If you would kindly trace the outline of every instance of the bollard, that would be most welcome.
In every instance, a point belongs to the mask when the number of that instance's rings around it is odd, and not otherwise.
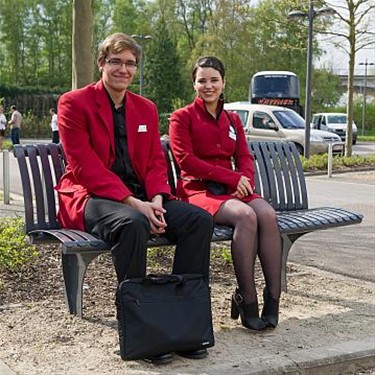
[[[328,145],[328,177],[331,178],[332,176],[332,169],[333,159],[332,161],[333,155],[333,144],[331,141]]]
[[[9,205],[10,203],[10,179],[9,158],[9,150],[3,150],[3,187],[4,195],[3,199],[5,204]]]

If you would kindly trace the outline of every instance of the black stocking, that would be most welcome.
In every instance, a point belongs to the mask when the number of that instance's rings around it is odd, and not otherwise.
[[[257,252],[258,254],[264,275],[267,288],[271,294],[275,299],[279,298],[281,290],[281,241],[275,211],[267,202],[262,199],[256,199],[247,205],[237,200],[230,200],[224,203],[214,218],[216,223],[230,225],[234,227],[233,239],[231,245],[231,249],[234,268],[239,289],[241,294],[244,298],[246,303],[254,302],[257,298],[254,277],[254,265]]]
[[[256,255],[256,244],[257,222],[255,212],[248,206],[242,202],[237,200],[229,200],[223,204],[219,211],[214,217],[214,221],[219,224],[226,224],[234,227],[233,239],[231,243],[231,250],[235,274],[240,292],[246,303],[254,302],[257,298],[254,277],[254,266]]]
[[[262,268],[267,288],[273,298],[278,299],[281,292],[281,268],[282,248],[280,235],[277,222],[276,214],[272,207],[267,202],[262,199],[257,199],[249,203],[249,204],[254,210],[257,216],[258,226],[258,255]]]

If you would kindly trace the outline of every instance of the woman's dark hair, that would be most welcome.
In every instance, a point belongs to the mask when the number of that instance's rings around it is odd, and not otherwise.
[[[220,74],[223,80],[224,80],[225,74],[225,69],[223,64],[218,58],[211,56],[207,56],[203,57],[200,57],[196,62],[193,69],[192,74],[192,81],[194,82],[196,78],[196,74],[197,70],[199,67],[206,68],[208,67],[217,70]]]

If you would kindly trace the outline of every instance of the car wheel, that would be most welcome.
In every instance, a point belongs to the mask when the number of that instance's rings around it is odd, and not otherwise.
[[[303,156],[304,154],[304,148],[299,144],[297,144],[295,143],[297,149],[299,154]]]

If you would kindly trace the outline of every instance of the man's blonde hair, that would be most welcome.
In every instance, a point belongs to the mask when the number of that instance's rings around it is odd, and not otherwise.
[[[141,48],[132,37],[124,33],[117,33],[110,35],[99,45],[98,49],[97,64],[100,65],[102,64],[111,52],[116,54],[121,52],[125,50],[130,50],[134,54],[136,58],[136,62],[138,63],[141,53]]]

